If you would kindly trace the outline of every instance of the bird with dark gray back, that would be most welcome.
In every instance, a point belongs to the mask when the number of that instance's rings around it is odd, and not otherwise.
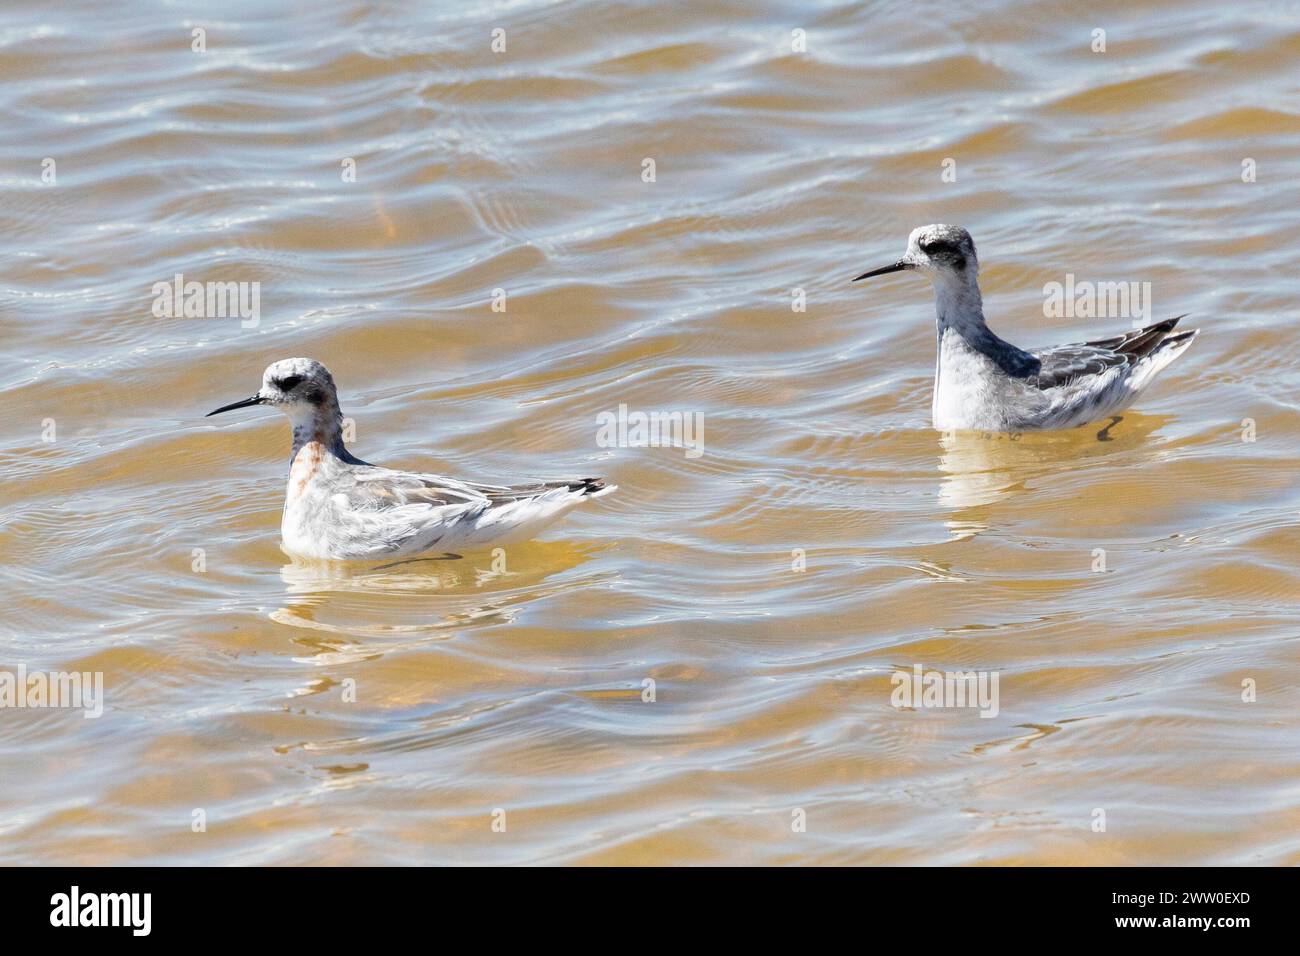
[[[1200,330],[1174,331],[1180,316],[1104,339],[1032,350],[1021,349],[996,336],[986,325],[978,279],[979,265],[971,235],[961,227],[938,224],[916,228],[910,235],[906,254],[896,263],[858,275],[854,281],[901,271],[921,271],[931,279],[936,296],[937,356],[931,419],[936,429],[999,432],[1072,428],[1112,415],[1128,407],[1151,383],[1158,373],[1187,349]]]
[[[215,409],[209,416],[248,406],[268,405],[282,410],[292,422],[293,440],[281,531],[284,550],[304,557],[338,559],[377,559],[485,548],[531,538],[579,504],[616,490],[597,477],[507,487],[472,483],[436,475],[393,470],[372,465],[352,455],[344,445],[341,413],[333,377],[323,365],[308,358],[289,358],[268,366],[260,390],[252,397]]]

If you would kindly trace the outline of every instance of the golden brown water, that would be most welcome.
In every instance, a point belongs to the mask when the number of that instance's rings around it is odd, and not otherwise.
[[[69,863],[1300,863],[1299,354],[1295,346],[1300,150],[1300,11],[1277,3],[999,3],[989,4],[670,4],[222,5],[220,14],[167,5],[27,5],[1,14],[3,353],[0,357],[0,523],[5,611],[0,666],[104,673],[106,713],[0,709],[0,860]],[[987,312],[996,331],[1024,346],[1097,338],[1129,328],[1129,318],[1043,318],[1043,284],[1066,280],[1151,282],[1155,319],[1188,311],[1204,334],[1109,435],[942,436],[928,427],[934,336],[929,288],[915,275],[850,285],[853,274],[896,259],[916,224],[964,223],[979,243]],[[205,421],[204,412],[252,393],[267,362],[303,353],[332,367],[363,458],[490,481],[604,473],[621,487],[493,567],[491,554],[378,569],[289,562],[277,545],[289,433],[283,417],[259,408]],[[891,674],[914,667],[998,673],[1000,710],[893,708]],[[703,414],[705,449],[600,447],[596,415],[619,407]],[[260,282],[261,321],[152,315],[153,284],[186,280]]]

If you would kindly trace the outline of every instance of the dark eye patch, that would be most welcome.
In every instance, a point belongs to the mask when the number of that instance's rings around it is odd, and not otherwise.
[[[921,243],[920,248],[929,256],[933,258],[940,258],[948,262],[959,271],[964,271],[966,267],[966,257],[959,245],[948,240],[935,238]]]
[[[295,387],[303,381],[303,376],[292,375],[276,381],[275,383],[280,390],[287,392]]]
[[[930,255],[938,253],[942,254],[959,255],[960,253],[957,247],[953,244],[945,240],[939,239],[933,239],[920,244],[923,251]]]

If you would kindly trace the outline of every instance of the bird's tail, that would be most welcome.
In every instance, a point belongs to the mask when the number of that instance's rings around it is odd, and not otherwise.
[[[1139,389],[1144,388],[1162,370],[1170,364],[1187,350],[1199,333],[1200,329],[1192,329],[1164,336],[1145,356],[1145,367],[1137,384]]]
[[[1167,336],[1161,342],[1152,352],[1150,357],[1157,366],[1157,370],[1166,366],[1182,354],[1188,348],[1199,333],[1200,329],[1191,329]]]
[[[565,514],[586,501],[616,490],[618,486],[606,484],[602,478],[547,482],[530,488],[528,494],[522,489],[511,489],[516,493],[510,497],[498,496],[491,507],[477,514],[475,528],[467,536],[465,546],[500,544],[530,539]]]
[[[617,490],[617,486],[608,484],[603,478],[585,478],[568,481],[546,483],[546,488],[564,488],[572,492],[580,492],[583,498],[596,498]]]

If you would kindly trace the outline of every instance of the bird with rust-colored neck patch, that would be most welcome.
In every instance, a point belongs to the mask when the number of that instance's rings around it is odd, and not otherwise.
[[[289,358],[271,364],[264,373],[261,388],[252,397],[217,408],[209,416],[245,407],[268,404],[286,413],[294,429],[291,462],[281,530],[284,550],[305,557],[339,559],[375,559],[485,548],[531,538],[580,503],[616,490],[599,478],[548,481],[522,486],[485,485],[429,474],[396,471],[369,464],[352,455],[344,445],[341,413],[333,377],[323,364],[307,358]]]
[[[978,281],[979,263],[972,238],[963,227],[939,224],[918,227],[911,233],[904,256],[892,264],[860,274],[853,281],[904,271],[918,271],[930,278],[935,294],[938,347],[931,418],[935,429],[1004,432],[1071,428],[1113,415],[1128,407],[1151,383],[1157,374],[1187,349],[1200,330],[1173,331],[1183,315],[1105,339],[1023,351],[995,335],[986,324]]]

